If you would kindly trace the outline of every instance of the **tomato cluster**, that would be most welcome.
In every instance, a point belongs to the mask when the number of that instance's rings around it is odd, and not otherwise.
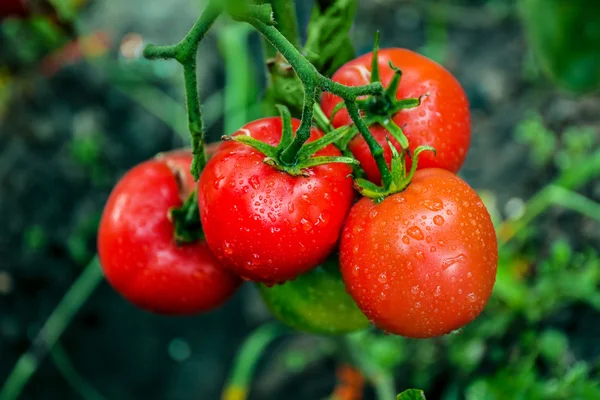
[[[372,196],[360,188],[361,182],[373,189],[383,179],[365,138],[359,134],[339,147],[322,139],[327,135],[313,127],[306,145],[315,149],[305,168],[286,164],[279,157],[281,145],[288,140],[286,126],[296,133],[301,122],[288,117],[259,119],[244,126],[217,148],[201,173],[191,211],[199,215],[203,238],[186,244],[176,241],[173,210],[186,205],[194,184],[189,169],[192,159],[191,153],[167,154],[135,167],[121,180],[110,197],[102,219],[99,236],[99,254],[107,279],[124,297],[143,308],[161,313],[188,314],[215,308],[229,298],[243,280],[256,282],[266,304],[275,316],[295,328],[316,333],[345,333],[372,325],[391,333],[420,339],[446,334],[469,323],[483,310],[494,286],[497,263],[497,242],[491,219],[478,194],[456,174],[465,160],[470,141],[470,117],[467,98],[458,81],[444,68],[423,56],[403,49],[386,49],[377,56],[369,53],[343,66],[332,79],[354,87],[379,79],[387,90],[386,98],[363,99],[361,111],[375,140],[384,148],[384,157],[393,174],[403,173]],[[353,125],[339,98],[324,94],[321,106],[336,128]],[[342,162],[342,151],[358,160],[370,183],[364,180],[352,181],[352,168]],[[394,121],[394,132],[402,131],[408,141],[406,146],[389,129],[389,121]],[[417,160],[422,145],[437,149]],[[419,100],[414,105],[405,107],[407,97]],[[337,162],[310,162],[317,159]]]

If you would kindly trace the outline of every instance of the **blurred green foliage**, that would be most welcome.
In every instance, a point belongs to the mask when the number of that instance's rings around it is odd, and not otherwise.
[[[524,26],[533,50],[543,69],[558,85],[568,90],[578,93],[587,93],[600,88],[600,45],[600,3],[595,0],[521,0],[521,10]]]

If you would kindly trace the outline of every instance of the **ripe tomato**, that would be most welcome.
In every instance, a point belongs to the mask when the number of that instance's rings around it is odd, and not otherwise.
[[[427,169],[417,171],[410,185],[402,192],[391,195],[379,203],[364,197],[352,208],[344,228],[340,251],[341,272],[349,292],[360,308],[376,326],[388,332],[408,337],[425,338],[446,334],[471,322],[483,309],[491,293],[495,280],[498,256],[497,241],[491,219],[483,203],[473,189],[451,172],[440,169]]]
[[[337,259],[330,258],[327,262],[292,281],[270,287],[259,285],[260,292],[265,303],[272,313],[282,322],[298,330],[319,334],[342,334],[366,328],[370,324],[363,313],[359,310],[354,301],[347,293],[344,283],[342,282]]]
[[[160,155],[133,168],[122,178],[113,190],[103,212],[98,235],[98,251],[104,274],[112,286],[124,297],[135,305],[154,312],[166,314],[190,314],[210,310],[222,304],[232,295],[241,283],[240,279],[228,271],[222,269],[204,241],[177,246],[173,238],[173,226],[169,219],[169,209],[183,205],[181,200],[187,198],[195,184],[189,171],[192,159],[191,152],[179,151]]]
[[[470,143],[471,130],[469,104],[465,93],[460,84],[450,72],[435,62],[419,54],[406,49],[393,48],[379,50],[379,66],[382,85],[387,88],[394,75],[394,71],[389,65],[390,61],[403,72],[396,95],[397,99],[416,98],[426,95],[419,106],[402,110],[393,115],[392,119],[403,131],[408,140],[411,153],[419,146],[428,145],[436,148],[437,154],[429,152],[423,154],[419,161],[419,169],[436,167],[446,169],[455,173],[459,171],[465,160]],[[351,86],[358,86],[368,84],[371,76],[372,53],[368,53],[349,62],[339,69],[332,78],[336,82]],[[365,171],[369,180],[379,184],[381,179],[379,171],[366,143],[361,135],[356,135],[349,145],[349,149]],[[392,154],[386,139],[388,136],[399,151],[400,146],[384,127],[378,124],[370,125],[370,130],[375,138],[384,148],[384,155],[389,165]],[[326,115],[330,116],[341,98],[326,92],[322,99],[321,106]],[[335,116],[332,123],[335,128],[352,123],[347,111],[343,108]]]
[[[322,263],[335,247],[345,218],[353,201],[352,181],[348,176],[352,170],[345,164],[326,164],[306,169],[306,176],[292,176],[263,163],[264,155],[250,146],[233,141],[224,143],[208,163],[199,181],[198,197],[202,223],[208,244],[221,263],[246,279],[267,283],[275,283],[292,279]],[[281,119],[272,117],[254,121],[241,128],[235,135],[247,135],[271,145],[277,145],[281,137],[282,127]],[[331,144],[317,152],[315,156],[339,156],[340,152]],[[320,131],[313,127],[309,141],[313,141],[323,136]],[[294,132],[299,128],[300,120],[292,119],[292,127]]]

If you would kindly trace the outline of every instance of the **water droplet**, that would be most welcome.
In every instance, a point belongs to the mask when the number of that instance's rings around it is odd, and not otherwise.
[[[256,174],[248,179],[248,183],[255,189],[257,189],[260,187],[260,183],[259,178]]]
[[[221,181],[226,177],[222,176],[217,176],[213,184],[214,189],[218,190],[220,187]]]
[[[309,221],[304,218],[300,221],[302,225],[304,231],[307,232],[311,230],[312,230],[312,225]]]
[[[442,264],[442,270],[446,270],[455,264],[459,262],[463,262],[468,258],[463,254],[462,253],[458,255],[457,256],[446,259]]]
[[[443,217],[440,215],[436,215],[433,219],[434,224],[438,225],[439,226],[443,225],[445,221]]]
[[[417,310],[418,309],[421,308],[421,304],[420,302],[416,302],[414,306]]]
[[[424,253],[421,251],[417,251],[416,253],[416,257],[419,259],[423,260],[425,257],[424,258]]]
[[[409,244],[410,242],[409,238],[407,237],[409,236],[404,235],[402,238],[402,242],[406,244]]]
[[[273,222],[276,222],[277,220],[276,216],[272,213],[268,213],[268,215],[269,219]]]
[[[288,211],[290,214],[294,213],[295,209],[295,206],[293,202],[289,202],[291,203],[288,203]]]
[[[469,293],[467,296],[467,300],[472,303],[476,302],[478,299],[475,293]]]
[[[435,297],[439,297],[441,294],[441,287],[439,286],[437,286],[435,291],[434,294]]]
[[[352,274],[355,276],[358,276],[360,268],[358,265],[355,265],[352,270]]]
[[[429,199],[425,200],[422,200],[420,203],[426,208],[432,211],[438,211],[442,210],[444,206],[442,201],[438,199]]]
[[[411,293],[416,295],[417,293],[418,295],[419,290],[419,286],[417,285],[416,285],[411,288]]]
[[[435,253],[437,250],[435,246],[431,246],[430,248],[430,252]]]
[[[407,229],[407,234],[413,238],[417,240],[422,240],[424,239],[424,235],[420,228],[416,226],[413,226]]]
[[[374,207],[370,212],[370,216],[371,218],[375,218],[378,214],[378,212]]]
[[[224,250],[225,254],[229,255],[233,253],[233,249],[231,248],[231,244],[227,242],[225,242],[224,245]]]
[[[384,283],[388,280],[387,279],[386,273],[383,273],[379,275],[378,280],[380,283]]]

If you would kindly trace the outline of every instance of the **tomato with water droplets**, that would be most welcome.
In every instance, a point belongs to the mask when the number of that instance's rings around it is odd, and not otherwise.
[[[232,295],[242,282],[237,276],[222,268],[204,241],[179,245],[174,242],[174,229],[170,219],[170,210],[181,205],[193,189],[195,184],[189,171],[193,155],[188,151],[178,151],[160,155],[135,167],[126,173],[113,190],[103,212],[98,235],[98,252],[103,271],[108,281],[121,295],[134,304],[144,309],[162,314],[181,315],[198,313],[218,307]]]
[[[337,257],[331,257],[324,264],[286,283],[269,287],[261,284],[259,287],[263,300],[271,312],[282,322],[296,329],[317,334],[343,334],[366,328],[370,324],[363,313],[359,310],[354,301],[349,295],[341,278]]]
[[[385,88],[389,87],[395,72],[389,65],[390,61],[403,72],[396,94],[396,99],[421,98],[421,104],[417,107],[403,109],[390,116],[395,124],[402,129],[408,140],[410,152],[414,152],[417,147],[427,145],[436,148],[437,154],[430,152],[423,153],[419,159],[419,168],[443,168],[455,173],[459,171],[466,158],[471,136],[471,124],[468,100],[462,87],[456,78],[442,66],[426,57],[407,49],[391,48],[379,50],[379,63],[381,82]],[[368,53],[351,61],[340,68],[332,77],[334,81],[351,86],[361,86],[369,83],[371,76],[373,53]],[[360,134],[353,138],[348,147],[365,171],[369,180],[379,184],[381,179],[380,173],[365,141]],[[392,153],[386,140],[387,136],[398,150],[402,150],[399,144],[384,127],[376,123],[369,127],[374,137],[384,149],[384,156],[389,165]],[[330,116],[336,107],[342,100],[333,94],[325,93],[322,99],[321,106],[326,115]],[[334,127],[353,124],[347,110],[343,109],[336,113],[332,121]],[[410,169],[410,159],[407,165]]]
[[[485,308],[495,281],[498,257],[497,240],[490,216],[476,192],[459,177],[444,169],[425,169],[417,171],[408,187],[403,191],[389,196],[379,202],[364,197],[352,208],[344,228],[340,248],[341,272],[350,294],[356,301],[359,307],[376,326],[390,333],[416,338],[427,338],[446,334],[471,322]]]
[[[337,244],[343,223],[353,201],[354,195],[350,167],[344,164],[330,163],[306,169],[303,175],[296,176],[277,170],[264,162],[265,156],[250,146],[234,141],[223,143],[208,163],[199,181],[198,197],[202,224],[208,244],[221,263],[245,279],[266,283],[276,283],[292,279],[324,262]],[[245,135],[274,146],[279,143],[282,133],[282,119],[273,117],[261,119],[246,125],[233,135]],[[340,156],[340,151],[331,144],[316,152],[315,156]],[[309,143],[323,136],[322,132],[313,127]],[[292,118],[292,127],[294,132],[298,129],[300,121]]]

